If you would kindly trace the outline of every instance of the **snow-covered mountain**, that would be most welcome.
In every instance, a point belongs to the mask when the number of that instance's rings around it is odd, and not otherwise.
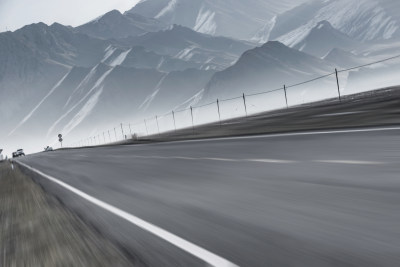
[[[138,14],[131,13],[121,14],[118,10],[113,10],[98,18],[76,28],[78,32],[87,34],[91,36],[100,38],[105,39],[115,38],[115,39],[128,37],[129,36],[135,36],[149,32],[153,32],[161,30],[168,26],[158,20],[151,18],[147,18],[142,16]]]
[[[11,139],[23,145],[33,140],[43,141],[43,146],[50,144],[61,131],[67,139],[79,139],[120,122],[133,121],[198,103],[265,91],[300,82],[333,72],[334,68],[346,68],[391,56],[400,52],[399,35],[400,6],[393,0],[283,0],[278,2],[269,0],[143,0],[131,10],[123,14],[117,11],[112,11],[79,27],[67,27],[56,23],[50,26],[40,23],[27,26],[14,32],[0,33],[0,146]],[[298,104],[302,101],[315,100],[315,96],[337,94],[336,80],[330,76],[313,83],[289,89],[290,104]],[[341,80],[343,87],[365,86],[367,78],[375,72],[371,70],[352,70],[347,83],[347,76]],[[253,101],[258,99],[260,107],[273,106],[272,101],[282,102],[282,91],[277,91],[278,98],[262,95],[250,97],[249,108],[256,106]],[[391,80],[384,74],[389,70],[398,70],[397,65],[384,63],[373,68],[383,67],[378,73],[381,79]],[[259,42],[264,44],[260,47],[254,48]],[[282,41],[265,42],[269,39]]]
[[[101,63],[90,69],[75,67],[59,80],[48,93],[29,113],[18,125],[15,132],[20,133],[29,131],[32,136],[42,136],[52,141],[60,132],[69,138],[78,138],[82,135],[86,135],[90,132],[106,128],[110,125],[116,125],[122,122],[129,122],[153,115],[167,112],[201,90],[209,80],[214,72],[191,69],[187,70],[167,73],[151,69],[139,69],[120,66],[111,66]],[[41,127],[34,127],[39,120]]]
[[[177,24],[188,27],[196,31],[207,34],[231,37],[238,39],[249,40],[258,30],[264,26],[266,22],[274,16],[305,1],[303,0],[283,0],[279,1],[265,0],[195,0],[142,0],[133,8],[127,12],[157,19],[167,24]]]
[[[334,69],[333,65],[315,57],[288,47],[276,41],[271,41],[262,46],[248,51],[244,53],[235,65],[215,74],[208,84],[204,94],[204,100],[214,100],[218,97],[227,98],[239,96],[243,93],[250,94],[281,88],[285,84],[290,84],[302,82],[319,76],[324,74],[331,73]]]
[[[175,58],[188,61],[201,62],[207,66],[220,70],[230,66],[236,61],[243,52],[254,47],[253,43],[246,42],[224,37],[217,37],[197,32],[185,27],[177,25],[173,25],[166,30],[156,32],[152,32],[142,35],[134,37],[130,37],[119,40],[119,43],[128,46],[142,46],[161,55],[168,55]]]
[[[315,56],[321,58],[327,55],[331,50],[335,48],[339,48],[343,50],[349,51],[356,48],[361,48],[362,44],[352,39],[345,34],[333,28],[331,24],[327,21],[321,21],[311,30],[307,36],[293,47],[298,50]]]
[[[209,37],[193,31],[193,37],[197,36],[199,40],[188,38],[186,44],[182,41],[189,36],[184,35],[179,38],[179,33],[171,31],[178,43],[170,43],[169,48],[177,53],[191,45],[198,44],[196,55],[178,56],[162,55],[144,47],[128,45],[122,41],[98,39],[78,32],[72,28],[56,24],[49,26],[41,23],[28,26],[13,33],[9,32],[0,34],[0,107],[1,139],[13,138],[28,143],[33,139],[39,139],[50,144],[59,131],[71,138],[100,128],[108,123],[131,121],[138,117],[169,111],[203,89],[214,73],[213,69],[222,69],[220,59],[208,58],[210,54],[222,53],[222,48],[226,41],[232,47],[226,51],[229,59],[225,64],[230,64],[239,57],[237,48],[245,50],[246,44],[225,38]],[[147,40],[147,35],[143,35],[143,40]],[[162,30],[161,35],[165,36],[166,32]],[[164,46],[162,40],[158,47]]]
[[[388,0],[312,0],[283,13],[272,19],[268,24],[272,26],[269,31],[264,28],[264,35],[260,33],[256,35],[259,39],[267,34],[270,40],[278,40],[291,47],[295,46],[302,41],[319,22],[324,21],[328,21],[334,28],[355,39],[364,42],[380,40],[386,40],[400,36],[400,5],[398,1]]]
[[[83,66],[89,66],[94,64],[101,59],[104,49],[108,45],[104,41],[91,38],[85,35],[73,33],[71,29],[58,24],[48,26],[42,23],[38,23],[25,27],[12,33],[8,32],[0,34],[0,68],[1,72],[0,77],[0,118],[3,129],[10,129],[4,125],[16,124],[15,120],[22,119],[26,114],[26,109],[34,107],[35,103],[40,101],[57,81],[74,65]]]
[[[189,60],[185,60],[169,56],[170,55],[160,55],[156,53],[141,46],[136,46],[131,48],[127,51],[120,49],[116,49],[110,46],[110,49],[115,50],[111,56],[103,62],[107,63],[113,60],[116,60],[116,56],[125,55],[127,52],[125,60],[124,60],[121,65],[127,67],[131,67],[145,69],[154,69],[166,72],[177,71],[182,71],[190,68],[201,69],[205,69],[209,65],[202,62],[197,62]],[[213,66],[209,68],[217,68],[217,66]]]

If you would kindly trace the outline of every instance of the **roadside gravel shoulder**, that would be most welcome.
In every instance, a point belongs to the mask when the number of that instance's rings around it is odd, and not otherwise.
[[[10,162],[0,162],[0,266],[135,266],[135,259],[124,253],[114,244],[65,208],[57,199],[46,194],[42,188],[21,172],[17,165],[12,166]]]

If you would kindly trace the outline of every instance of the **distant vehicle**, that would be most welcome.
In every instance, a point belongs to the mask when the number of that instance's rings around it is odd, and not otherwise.
[[[24,149],[18,149],[17,151],[12,153],[12,157],[14,158],[18,157],[25,156],[25,154],[23,150]]]
[[[49,146],[48,145],[45,149],[44,147],[44,152],[54,151],[53,150],[53,148]]]

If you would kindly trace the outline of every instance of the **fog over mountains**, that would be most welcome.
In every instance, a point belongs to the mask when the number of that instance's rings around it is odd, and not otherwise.
[[[178,107],[183,108],[245,93],[254,93],[280,87],[284,84],[296,83],[332,72],[336,68],[345,68],[400,54],[400,4],[395,0],[283,0],[278,2],[269,0],[144,0],[123,14],[114,10],[76,28],[59,24],[47,25],[40,23],[26,26],[14,32],[0,32],[0,147],[11,146],[13,150],[20,146],[32,151],[54,144],[58,133],[63,133],[67,140],[75,141],[124,122],[142,121],[144,117],[166,113]],[[354,84],[358,77],[363,77],[363,72],[351,73],[348,82]],[[387,72],[388,65],[382,63],[380,77]]]

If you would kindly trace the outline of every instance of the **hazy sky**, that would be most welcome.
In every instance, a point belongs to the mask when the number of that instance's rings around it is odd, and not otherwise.
[[[43,22],[47,24],[51,24],[57,22],[67,25],[77,26],[97,17],[113,9],[119,10],[122,12],[132,8],[140,0],[0,0],[0,32],[6,31],[6,26],[8,30],[14,30],[31,23]]]

